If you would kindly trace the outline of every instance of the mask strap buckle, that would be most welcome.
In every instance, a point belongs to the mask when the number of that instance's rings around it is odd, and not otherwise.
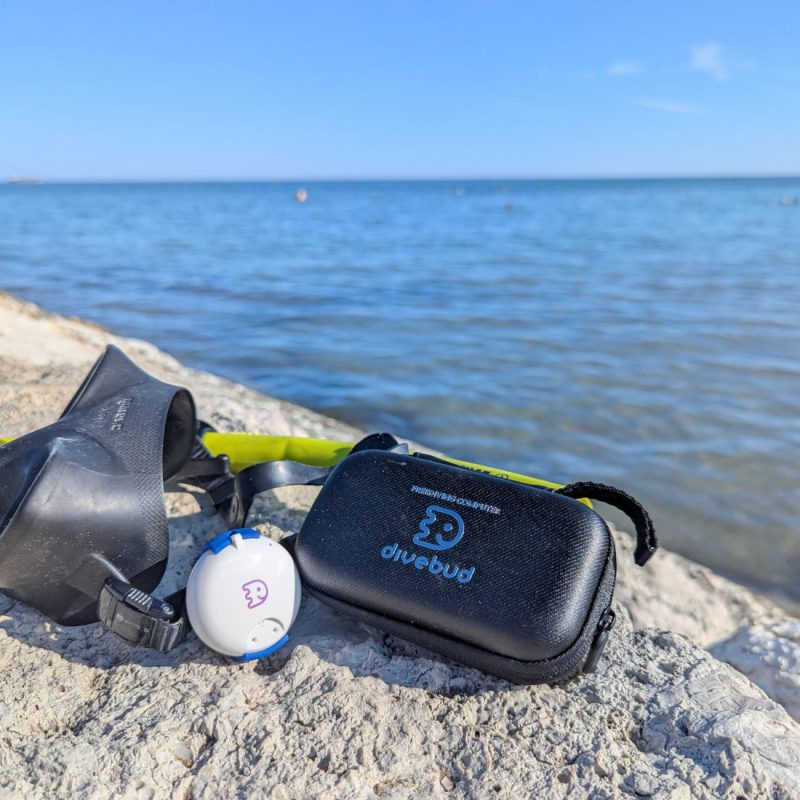
[[[109,630],[130,645],[147,647],[161,652],[167,652],[184,640],[188,630],[188,623],[182,608],[182,593],[177,593],[162,601],[118,578],[110,578],[105,581],[98,598],[97,611],[100,622]]]

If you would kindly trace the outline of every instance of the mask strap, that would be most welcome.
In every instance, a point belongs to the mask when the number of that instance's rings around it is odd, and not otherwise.
[[[647,511],[635,498],[623,491],[607,484],[588,482],[575,482],[556,490],[556,493],[573,498],[588,498],[614,506],[628,516],[634,524],[637,538],[637,543],[634,558],[637,565],[642,566],[650,559],[658,547],[658,543],[653,522]]]
[[[146,647],[162,652],[168,652],[184,640],[190,626],[183,609],[184,589],[162,600],[134,587],[126,581],[111,577],[105,581],[98,598],[97,611],[100,622],[109,630],[130,645]]]
[[[244,469],[236,475],[230,475],[215,485],[205,488],[218,513],[224,516],[228,524],[234,527],[241,527],[244,523],[254,499],[260,493],[291,485],[312,485],[321,486],[331,471],[332,467],[314,467],[292,461],[287,460],[260,463]]]
[[[194,479],[206,491],[218,513],[222,515],[230,526],[236,528],[244,524],[256,495],[286,486],[322,486],[334,466],[319,466],[286,459],[266,461],[245,468],[235,475],[226,470],[202,484]],[[347,453],[354,453],[360,450],[389,450],[398,445],[397,440],[388,433],[373,433],[351,447]],[[213,462],[226,456],[210,457]]]

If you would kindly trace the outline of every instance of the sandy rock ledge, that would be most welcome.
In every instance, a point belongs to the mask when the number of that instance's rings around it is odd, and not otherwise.
[[[519,797],[800,798],[800,725],[756,684],[798,714],[798,624],[773,604],[675,554],[660,552],[644,571],[632,566],[630,537],[620,531],[619,621],[597,673],[559,686],[519,687],[440,659],[416,647],[344,619],[314,599],[305,597],[291,643],[266,661],[234,666],[192,639],[168,656],[130,649],[96,626],[60,628],[33,610],[0,595],[0,786],[4,797],[260,797],[293,798]],[[327,418],[183,366],[145,342],[120,339],[90,324],[61,318],[0,295],[0,431],[16,434],[47,423],[59,412],[106,341],[118,343],[147,370],[192,389],[204,416],[222,429],[355,437],[358,432]],[[184,580],[201,543],[223,527],[200,495],[177,492],[167,495],[173,549],[165,590]],[[248,522],[277,539],[297,530],[314,495],[310,489],[286,489],[258,501]]]

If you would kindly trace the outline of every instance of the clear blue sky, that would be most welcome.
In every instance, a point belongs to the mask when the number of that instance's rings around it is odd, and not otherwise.
[[[304,2],[143,0],[52,2],[0,0],[0,177],[29,173],[51,179],[490,177],[800,173],[800,4],[793,0],[760,3],[692,0],[565,3],[436,1]]]

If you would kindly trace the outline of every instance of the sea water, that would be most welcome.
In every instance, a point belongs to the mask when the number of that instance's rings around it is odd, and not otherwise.
[[[149,339],[194,367],[204,368],[362,426],[410,437],[453,455],[562,482],[587,478],[619,485],[640,498],[652,512],[664,545],[774,594],[800,599],[800,179],[753,180],[393,182],[306,183],[307,202],[295,202],[300,183],[47,185],[0,187],[0,288],[56,311],[94,319],[118,333]]]

